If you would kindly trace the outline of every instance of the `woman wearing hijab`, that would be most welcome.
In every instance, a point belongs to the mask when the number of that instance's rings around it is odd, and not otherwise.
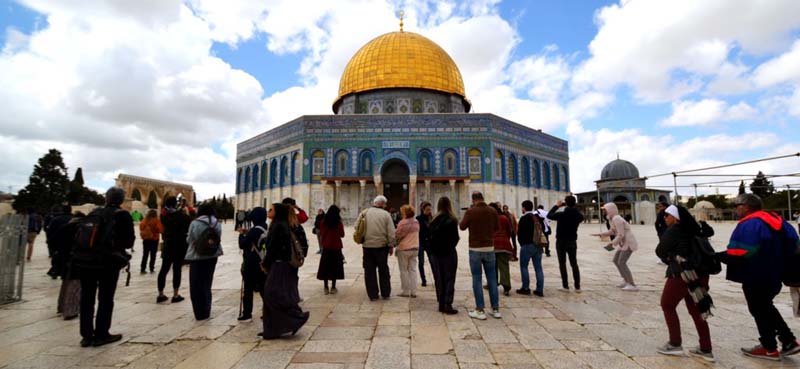
[[[433,272],[437,299],[440,312],[450,315],[457,314],[458,310],[453,308],[454,289],[458,260],[456,248],[459,240],[458,221],[448,197],[441,197],[437,204],[437,213],[430,224],[429,259],[430,257]]]
[[[271,221],[266,238],[266,256],[261,265],[267,276],[262,295],[264,308],[263,319],[264,330],[262,334],[264,339],[276,339],[288,333],[294,334],[305,324],[309,317],[309,312],[303,312],[298,303],[300,299],[298,293],[298,278],[297,269],[289,264],[291,258],[292,234],[289,223],[289,207],[279,203],[273,203],[268,212],[268,217]]]
[[[689,269],[686,261],[691,259],[692,247],[692,239],[697,236],[707,236],[712,231],[702,229],[685,207],[670,205],[665,211],[665,220],[667,227],[661,238],[656,250],[656,254],[667,266],[666,275],[667,279],[661,297],[661,305],[669,333],[669,341],[657,350],[659,354],[684,356],[681,339],[680,324],[676,309],[681,300],[685,301],[686,307],[694,322],[699,338],[700,346],[689,351],[692,355],[700,357],[709,362],[715,361],[712,349],[709,327],[704,317],[708,315],[712,305],[710,297],[707,295],[709,276],[701,274]],[[702,297],[696,302],[693,295],[697,296],[698,291]]]
[[[344,279],[344,271],[343,264],[344,260],[342,250],[343,246],[342,239],[345,234],[343,225],[340,214],[340,209],[335,205],[331,205],[326,213],[324,213],[324,219],[320,222],[318,234],[321,240],[322,253],[317,274],[317,280],[324,280],[324,294],[337,294],[336,281]],[[331,285],[330,290],[328,283],[330,279]]]
[[[239,321],[249,321],[252,319],[253,303],[253,295],[257,292],[261,294],[266,276],[260,267],[261,259],[264,251],[258,241],[267,231],[267,210],[262,207],[256,207],[249,213],[254,226],[250,229],[240,228],[239,243],[239,247],[242,251],[242,261],[241,272],[243,280],[241,303],[242,310],[238,318]]]
[[[617,249],[613,258],[613,262],[624,281],[618,287],[625,291],[637,291],[639,290],[635,283],[631,272],[627,265],[627,262],[634,251],[638,250],[638,244],[634,235],[631,231],[630,224],[621,216],[615,203],[610,202],[603,205],[610,227],[608,231],[597,234],[594,236],[611,236],[612,241],[609,245]]]

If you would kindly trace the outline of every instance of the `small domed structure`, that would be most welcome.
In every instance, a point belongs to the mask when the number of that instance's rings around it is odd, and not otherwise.
[[[628,161],[620,159],[616,159],[605,166],[601,172],[601,180],[623,179],[636,178],[640,177],[638,169],[635,165]]]
[[[698,202],[694,205],[693,209],[713,209],[715,208],[714,204],[708,201],[703,200]]]

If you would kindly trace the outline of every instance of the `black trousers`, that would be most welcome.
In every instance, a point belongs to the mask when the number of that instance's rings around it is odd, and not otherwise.
[[[756,323],[759,334],[759,341],[764,348],[771,351],[777,349],[776,335],[782,344],[786,345],[795,341],[795,337],[778,311],[773,304],[773,300],[781,290],[782,284],[778,283],[774,286],[754,285],[743,284],[742,287],[748,308]]]
[[[368,296],[372,299],[378,298],[379,290],[379,281],[380,283],[380,295],[385,298],[391,296],[391,285],[388,261],[388,257],[389,247],[381,248],[363,248],[363,254],[362,263],[365,271],[364,274],[365,285]]]
[[[110,329],[114,304],[114,297],[119,276],[119,270],[115,269],[101,269],[99,270],[83,270],[79,271],[81,287],[80,316],[80,333],[83,338],[87,339],[108,337]],[[95,316],[95,300],[97,300],[97,313]]]
[[[143,252],[140,271],[143,272],[145,271],[149,257],[149,268],[151,272],[155,270],[155,265],[156,255],[158,247],[158,240],[143,240]]]
[[[217,261],[217,257],[208,259],[191,261],[189,270],[190,294],[190,298],[194,314],[197,320],[204,320],[209,318],[211,309],[212,299],[212,295],[211,290],[215,268]]]
[[[451,253],[442,255],[436,255],[430,254],[429,258],[431,261],[431,267],[434,279],[437,300],[441,308],[453,305],[454,289],[458,260],[457,252],[454,249]]]
[[[567,258],[568,256],[572,271],[575,289],[580,289],[580,274],[577,262],[577,245],[576,241],[569,241],[557,239],[556,242],[556,249],[559,266],[559,269],[563,288],[569,288],[568,278],[566,266]]]
[[[254,296],[254,293],[258,292],[260,296],[263,289],[264,281],[259,281],[253,276],[248,276],[246,273],[242,272],[243,281],[242,302],[242,316],[252,316]]]
[[[423,283],[427,284],[427,281],[425,273],[425,256],[427,252],[426,252],[424,247],[420,245],[418,252],[418,269],[420,277],[420,281]]]
[[[174,290],[178,290],[180,286],[181,282],[181,275],[182,261],[176,261],[166,258],[162,258],[162,262],[160,270],[157,277],[157,286],[160,293],[164,290],[166,283],[166,277],[171,267],[173,273],[172,277],[172,285]]]

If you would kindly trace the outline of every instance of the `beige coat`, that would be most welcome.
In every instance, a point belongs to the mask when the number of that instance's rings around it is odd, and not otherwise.
[[[606,203],[603,207],[606,211],[606,216],[610,224],[610,229],[607,231],[600,234],[603,236],[607,236],[614,235],[615,237],[611,244],[616,247],[624,251],[628,250],[635,251],[638,249],[638,243],[635,237],[631,231],[630,225],[624,218],[619,215],[617,206],[613,203]]]

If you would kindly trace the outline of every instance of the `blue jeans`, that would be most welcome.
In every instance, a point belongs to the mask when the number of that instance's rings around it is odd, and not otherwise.
[[[522,285],[522,290],[529,290],[530,280],[528,268],[528,264],[532,259],[536,280],[536,287],[535,291],[539,292],[543,292],[544,277],[541,260],[542,261],[543,248],[536,247],[532,244],[525,244],[520,246],[520,266]]]
[[[472,275],[472,286],[477,310],[483,310],[485,306],[482,284],[482,268],[486,275],[491,305],[493,309],[499,309],[499,300],[497,284],[496,257],[494,252],[478,252],[470,250],[469,255],[470,270]]]

